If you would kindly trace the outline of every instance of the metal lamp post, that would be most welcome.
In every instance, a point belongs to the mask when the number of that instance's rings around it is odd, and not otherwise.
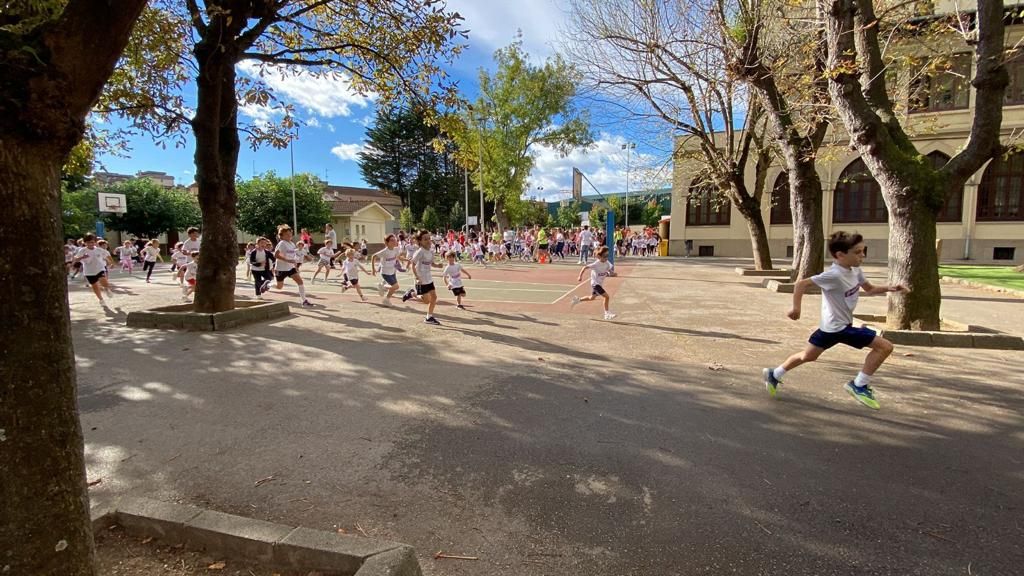
[[[630,154],[631,150],[636,148],[636,142],[628,142],[621,145],[621,149],[626,150],[627,154],[626,194],[625,195],[625,228],[628,229],[629,225],[629,212],[630,190]]]

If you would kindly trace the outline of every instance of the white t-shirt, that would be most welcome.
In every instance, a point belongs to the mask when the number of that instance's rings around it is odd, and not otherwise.
[[[860,267],[845,268],[833,262],[831,267],[820,274],[810,278],[822,291],[822,302],[820,327],[822,331],[832,333],[841,331],[847,326],[853,324],[853,311],[858,303],[861,286],[867,281]]]
[[[155,262],[159,254],[159,249],[153,246],[146,246],[142,251],[143,257],[145,262]]]
[[[407,242],[404,247],[406,252],[407,258],[411,259],[419,249],[419,247],[416,243],[412,242]]]
[[[185,251],[177,250],[172,253],[171,257],[174,262],[179,266],[184,266],[189,259],[188,255],[183,252]]]
[[[83,274],[87,276],[95,276],[105,271],[107,260],[111,254],[106,250],[97,246],[91,249],[87,247],[79,248],[76,254],[76,258],[85,257],[80,260],[83,267]]]
[[[459,288],[463,287],[463,283],[461,279],[461,274],[462,266],[457,262],[451,264],[447,264],[441,274],[448,277],[451,288]]]
[[[317,253],[320,257],[321,262],[328,263],[334,257],[335,253],[333,249],[325,246],[320,248]]]
[[[116,249],[116,251],[121,261],[131,260],[132,256],[133,256],[132,252],[132,248],[121,246]]]
[[[400,252],[399,248],[384,248],[375,254],[380,260],[380,274],[395,275],[396,273],[396,266]]]
[[[434,257],[433,253],[427,249],[419,248],[411,259],[413,265],[418,267],[419,279],[419,284],[429,284],[433,283],[432,272],[431,270]]]
[[[510,243],[515,240],[515,236],[516,236],[515,232],[510,229],[506,229],[503,234],[503,238],[506,243]]]
[[[590,268],[590,274],[591,286],[603,285],[604,279],[608,276],[610,276],[614,269],[614,265],[609,261],[604,261],[596,260],[585,267]]]
[[[76,245],[65,244],[64,248],[65,256],[65,262],[68,263],[72,262],[75,256],[79,249]]]
[[[580,240],[581,244],[589,246],[593,241],[593,234],[588,230],[584,230],[580,235]]]
[[[251,269],[254,271],[265,271],[269,260],[268,255],[268,251],[261,248],[257,248],[252,251],[254,263],[250,260]]]
[[[186,258],[186,262],[191,262],[191,252],[200,250],[201,239],[198,238],[194,240],[188,239],[183,242],[182,250],[184,251]]]
[[[295,244],[289,241],[281,240],[276,246],[274,250],[275,256],[279,254],[284,258],[278,257],[276,261],[276,268],[278,272],[285,272],[295,269],[294,262],[299,260]]]
[[[187,280],[196,278],[197,272],[198,262],[193,261],[186,265],[185,270],[184,279]]]
[[[353,258],[351,261],[347,259],[342,261],[342,267],[343,273],[347,276],[349,280],[358,280],[359,274],[359,262]]]
[[[332,229],[325,234],[325,240],[331,240],[332,246],[337,246],[337,238],[335,230]]]

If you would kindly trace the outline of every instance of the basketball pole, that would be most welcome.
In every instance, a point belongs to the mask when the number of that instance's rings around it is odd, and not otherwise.
[[[297,211],[296,200],[295,185],[294,148],[293,143],[294,139],[290,139],[289,144],[290,153],[291,175],[290,181],[291,185],[291,191],[293,210],[293,233],[298,233],[297,220]]]

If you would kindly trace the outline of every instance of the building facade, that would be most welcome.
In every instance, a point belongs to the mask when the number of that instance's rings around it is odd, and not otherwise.
[[[948,197],[938,217],[937,234],[942,241],[941,260],[1017,264],[1024,262],[1024,152],[1018,151],[987,163],[969,179],[963,188]],[[969,80],[974,74],[971,46],[954,42],[938,48],[945,62],[931,76],[917,71],[895,73],[894,98],[905,113],[904,123],[919,152],[940,167],[964,145],[970,130],[975,96]],[[834,130],[817,158],[817,171],[823,187],[823,224],[826,238],[836,230],[857,231],[865,236],[869,260],[886,260],[888,245],[888,213],[879,187],[855,151],[850,148],[845,132]],[[746,222],[737,210],[719,195],[696,184],[701,165],[678,159],[674,166],[670,254],[700,256],[752,257],[752,248]],[[794,245],[787,176],[782,166],[771,166],[761,206],[773,258],[790,257]],[[1003,141],[1008,145],[1016,144],[1024,124],[1024,55],[1007,62],[1011,82],[1006,92],[1002,126]],[[1024,25],[1007,26],[1007,46],[1016,45],[1024,34]],[[752,191],[755,179],[753,167],[747,167],[746,182]],[[950,9],[940,2],[935,10]]]

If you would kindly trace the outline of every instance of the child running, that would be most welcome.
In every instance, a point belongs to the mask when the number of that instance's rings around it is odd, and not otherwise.
[[[449,251],[446,255],[448,263],[442,271],[442,275],[448,289],[456,296],[458,309],[465,310],[462,300],[466,293],[461,277],[463,273],[467,278],[472,279],[471,274],[466,270],[462,268],[461,264],[456,261],[454,251]]]
[[[134,262],[134,258],[137,254],[135,248],[129,240],[125,240],[123,244],[115,250],[119,258],[121,266],[121,272],[127,271],[130,275],[133,274]]]
[[[859,349],[870,348],[861,370],[854,379],[845,384],[844,389],[865,406],[877,410],[880,406],[870,385],[871,377],[893,351],[893,344],[866,327],[853,328],[853,312],[858,302],[861,289],[870,296],[890,292],[910,292],[904,285],[875,286],[867,281],[860,267],[865,256],[865,248],[862,235],[838,231],[831,235],[828,247],[834,261],[831,267],[823,273],[797,282],[794,287],[793,306],[787,316],[794,321],[800,318],[802,297],[807,288],[816,285],[821,289],[822,297],[820,326],[810,337],[804,351],[793,354],[781,365],[774,369],[763,368],[763,379],[770,396],[776,397],[778,388],[787,372],[802,364],[815,361],[824,351],[840,343]]]
[[[290,277],[298,287],[300,300],[303,307],[313,306],[306,297],[304,285],[298,266],[301,262],[296,245],[291,242],[293,231],[291,227],[286,224],[278,225],[278,236],[280,240],[274,250],[274,254],[276,265],[276,288],[279,290],[283,288],[285,279]]]
[[[143,263],[143,269],[146,274],[146,282],[151,284],[151,276],[157,260],[159,260],[162,264],[163,260],[159,247],[159,241],[153,239],[148,241],[142,251]]]
[[[101,292],[101,288],[107,293],[108,297],[114,297],[105,274],[107,264],[113,264],[110,253],[97,245],[97,237],[91,233],[86,233],[83,238],[85,245],[76,252],[74,262],[81,263],[83,272],[91,288],[102,306],[107,306]]]
[[[244,254],[244,263],[245,261],[246,276],[245,277],[248,281],[251,277],[251,271],[250,256],[252,252],[255,248],[255,243],[251,242],[248,242]]]
[[[195,292],[197,282],[196,282],[198,266],[199,251],[192,251],[189,255],[190,259],[189,263],[184,266],[184,283],[182,287],[182,302],[189,302],[189,296]]]
[[[363,294],[359,285],[359,271],[360,269],[369,274],[372,272],[366,269],[356,258],[357,252],[354,248],[348,248],[345,253],[346,258],[342,263],[342,270],[348,284],[342,287],[343,294],[350,287],[355,289],[362,301],[366,301],[366,297]]]
[[[332,262],[336,255],[336,254],[333,248],[333,241],[326,238],[324,246],[317,251],[319,258],[318,266],[312,278],[312,283],[316,282],[317,275],[318,275],[322,269],[324,272],[324,282],[327,282],[329,274],[332,268]]]
[[[415,253],[410,263],[416,282],[415,292],[428,307],[425,323],[435,325],[441,324],[433,315],[437,300],[437,295],[432,276],[432,268],[441,268],[441,265],[434,262],[434,255],[432,251],[430,233],[424,230],[416,236],[420,247]],[[411,290],[403,296],[403,302],[413,297]]]
[[[589,268],[592,294],[582,298],[574,296],[571,302],[571,308],[584,301],[593,301],[599,297],[603,298],[604,320],[613,320],[617,316],[610,311],[610,296],[603,288],[604,278],[615,275],[614,266],[608,259],[608,246],[600,246],[596,252],[596,260],[582,267],[578,276],[578,282],[582,280],[584,274]]]
[[[397,277],[397,267],[401,252],[398,247],[398,241],[394,235],[390,234],[385,239],[385,248],[374,254],[371,258],[371,275],[376,275],[376,260],[381,259],[380,270],[381,282],[378,286],[383,305],[390,305],[390,299],[399,288]]]
[[[256,298],[262,300],[262,294],[268,290],[273,278],[272,268],[275,260],[274,255],[270,248],[270,240],[264,237],[260,237],[257,241],[254,249],[249,253],[248,260],[249,265],[252,271]]]

